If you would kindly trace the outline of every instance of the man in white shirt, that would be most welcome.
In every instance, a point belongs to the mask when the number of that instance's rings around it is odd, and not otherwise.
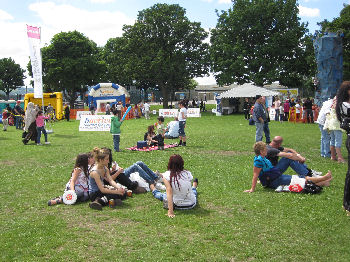
[[[327,130],[323,130],[326,119],[326,115],[330,113],[330,111],[333,101],[334,100],[330,99],[324,102],[323,101],[322,107],[320,111],[316,122],[318,123],[320,129],[321,135],[321,145],[320,149],[322,158],[323,157],[329,158],[331,157],[330,150],[330,135]]]
[[[183,101],[182,100],[179,104],[180,110],[178,115],[179,125],[179,136],[180,140],[179,142],[179,146],[186,146],[186,135],[184,130],[186,122],[187,114],[187,110],[185,106],[185,102]]]
[[[145,119],[150,119],[150,115],[149,117],[150,113],[150,106],[146,101],[144,104],[144,109]]]
[[[169,122],[167,125],[166,133],[165,134],[165,138],[171,139],[179,137],[179,122],[176,117],[174,120],[174,121]]]

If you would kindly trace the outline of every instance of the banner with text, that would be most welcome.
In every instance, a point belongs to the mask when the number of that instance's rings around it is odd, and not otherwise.
[[[27,32],[29,44],[30,52],[31,63],[33,75],[34,83],[34,98],[43,98],[43,94],[42,73],[42,61],[40,47],[41,35],[40,28],[38,27],[31,26],[27,25]]]
[[[81,115],[81,118],[79,127],[79,131],[110,131],[111,119],[112,115]]]
[[[188,108],[187,111],[187,117],[201,117],[200,110],[200,108]]]
[[[91,112],[89,111],[77,111],[76,114],[76,120],[81,120],[81,116],[84,115],[91,115]]]
[[[176,109],[159,109],[159,116],[168,117],[173,117],[173,118],[178,116],[178,110]]]

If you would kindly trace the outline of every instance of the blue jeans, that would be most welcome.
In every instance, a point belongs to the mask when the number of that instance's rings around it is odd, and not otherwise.
[[[269,123],[267,122],[265,122],[264,125],[263,130],[265,134],[266,142],[268,144],[271,142],[270,137]]]
[[[130,174],[136,172],[138,172],[140,176],[141,177],[149,183],[154,183],[155,180],[159,178],[158,177],[151,169],[149,169],[147,165],[140,161],[137,162],[124,170],[125,175],[130,178]]]
[[[321,155],[322,157],[326,157],[330,158],[330,136],[328,132],[328,131],[323,129],[324,125],[319,124],[319,126],[321,134],[321,148],[320,146]]]
[[[157,199],[161,201],[163,201],[164,198],[166,198],[166,193],[167,192],[163,193],[158,190],[156,189],[152,191],[153,196]],[[197,200],[197,189],[194,187],[192,187],[192,191],[194,194]]]
[[[113,135],[113,140],[114,148],[115,152],[119,152],[120,135]]]
[[[262,141],[263,137],[263,134],[264,124],[258,121],[255,122],[256,130],[256,142]]]
[[[306,176],[309,172],[309,171],[306,165],[301,163],[297,161],[282,157],[279,161],[275,167],[279,169],[280,170],[282,174],[290,167],[301,177],[302,177]]]
[[[342,131],[340,130],[334,130],[330,132],[330,145],[335,147],[337,148],[341,148],[342,142]]]
[[[280,111],[279,109],[275,109],[275,121],[279,121],[279,117]]]
[[[22,117],[20,116],[15,116],[15,123],[16,129],[19,129],[21,127],[21,123]]]
[[[282,175],[276,179],[271,182],[270,183],[268,186],[270,188],[276,189],[278,186],[283,185],[290,185],[290,184],[292,177],[293,176],[288,175],[284,175],[284,174]]]
[[[45,142],[47,142],[47,134],[44,126],[40,127],[36,127],[37,129],[37,143],[40,144],[41,133],[42,131],[45,137]]]

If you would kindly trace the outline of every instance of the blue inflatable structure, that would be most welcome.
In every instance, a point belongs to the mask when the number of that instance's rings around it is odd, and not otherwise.
[[[320,106],[325,101],[335,96],[342,82],[343,74],[343,52],[342,41],[343,33],[327,33],[321,37],[316,36],[314,39],[313,44],[315,52],[317,67],[317,77],[316,81],[317,86],[315,96],[315,102]]]

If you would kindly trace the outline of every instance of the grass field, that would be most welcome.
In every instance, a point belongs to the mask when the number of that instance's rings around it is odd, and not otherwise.
[[[345,216],[342,206],[343,187],[347,166],[319,157],[319,132],[317,124],[311,125],[270,122],[271,136],[282,135],[286,146],[294,148],[306,157],[310,168],[325,172],[329,169],[333,171],[334,179],[331,186],[318,195],[310,195],[287,193],[276,193],[258,186],[256,192],[249,194],[242,191],[250,188],[252,175],[253,146],[256,127],[247,124],[242,115],[234,115],[218,117],[206,112],[201,118],[190,118],[187,124],[188,146],[153,152],[131,152],[127,150],[113,155],[121,167],[127,167],[138,160],[143,161],[153,169],[165,171],[169,156],[174,153],[181,154],[185,161],[185,168],[191,171],[199,180],[199,206],[189,211],[175,211],[176,217],[172,219],[168,218],[161,202],[153,198],[151,193],[135,196],[124,201],[124,205],[115,209],[105,208],[100,212],[89,208],[87,203],[70,206],[62,205],[47,207],[47,201],[53,197],[61,195],[72,170],[75,156],[81,152],[86,152],[97,146],[112,146],[112,136],[107,132],[78,132],[79,121],[55,123],[53,134],[49,135],[50,146],[36,146],[31,142],[25,146],[21,143],[21,132],[12,127],[6,132],[0,131],[0,197],[0,261],[241,261],[350,261],[350,218]],[[121,147],[125,148],[133,145],[142,138],[147,126],[157,120],[153,115],[151,120],[128,120],[122,125]],[[343,155],[348,157],[344,146]]]

